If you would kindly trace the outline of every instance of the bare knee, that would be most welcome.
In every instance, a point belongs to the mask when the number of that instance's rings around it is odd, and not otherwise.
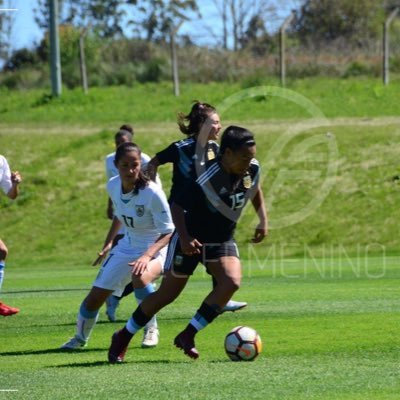
[[[238,290],[239,290],[241,282],[241,278],[239,277],[228,277],[221,282],[221,287],[227,292],[234,293]]]

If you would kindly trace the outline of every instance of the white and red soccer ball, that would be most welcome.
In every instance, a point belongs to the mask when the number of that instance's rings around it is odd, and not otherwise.
[[[237,326],[230,331],[225,338],[225,350],[229,358],[233,361],[252,361],[261,353],[262,349],[262,342],[260,337],[256,330],[252,328],[245,326]]]

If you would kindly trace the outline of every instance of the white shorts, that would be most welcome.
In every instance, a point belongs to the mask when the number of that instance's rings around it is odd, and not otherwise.
[[[113,295],[120,297],[122,294],[127,284],[131,282],[131,266],[127,265],[142,255],[145,251],[144,249],[138,250],[130,248],[129,252],[122,246],[118,245],[113,248],[108,256],[103,263],[95,280],[93,286],[113,291]],[[154,259],[158,260],[160,262],[162,269],[162,273],[164,270],[164,265],[168,246],[166,246],[158,253]]]

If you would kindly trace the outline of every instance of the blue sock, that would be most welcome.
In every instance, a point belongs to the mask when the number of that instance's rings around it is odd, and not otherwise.
[[[151,317],[145,315],[142,310],[140,304],[137,309],[134,312],[131,317],[127,322],[126,326],[125,326],[128,331],[133,335],[147,324],[151,318]]]
[[[149,283],[149,284],[142,288],[135,288],[134,291],[135,296],[139,304],[143,301],[142,300],[146,298],[147,296],[155,291],[154,287],[152,283]]]
[[[189,325],[193,327],[197,332],[203,329],[210,323],[219,315],[220,315],[220,311],[219,307],[215,305],[211,306],[203,302],[190,322]]]

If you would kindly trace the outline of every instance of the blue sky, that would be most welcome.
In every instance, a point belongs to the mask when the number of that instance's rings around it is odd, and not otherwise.
[[[16,8],[17,11],[12,12],[14,19],[12,37],[12,48],[31,47],[34,42],[39,42],[43,35],[35,24],[33,14],[33,5],[36,1],[13,0],[15,1],[5,1],[3,7],[12,8]]]
[[[37,26],[34,20],[33,10],[36,5],[36,0],[5,0],[3,8],[15,8],[18,10],[13,12],[14,19],[12,37],[12,48],[16,49],[24,47],[31,47],[35,44],[39,43],[43,36],[43,34]],[[203,16],[202,20],[187,22],[181,28],[180,33],[190,33],[198,44],[213,44],[215,40],[215,35],[220,36],[219,19],[215,8],[210,1],[199,1],[198,5]],[[283,17],[276,19],[275,24],[279,24],[290,11],[290,7],[284,7],[281,11]],[[291,3],[291,1],[287,1],[286,4]]]

